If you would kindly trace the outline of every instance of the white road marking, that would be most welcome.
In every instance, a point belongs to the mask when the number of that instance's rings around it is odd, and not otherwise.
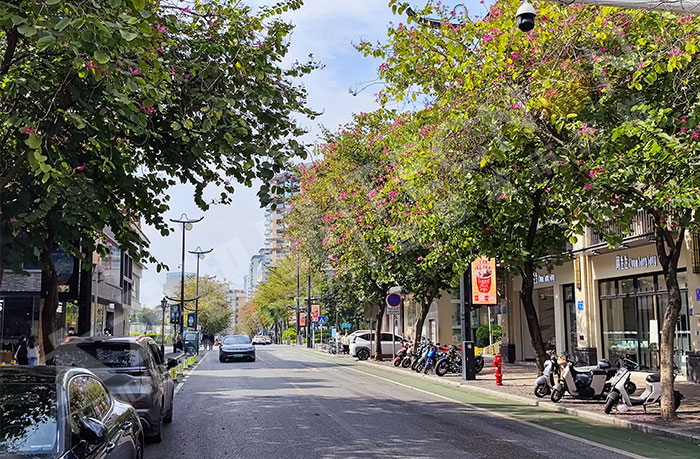
[[[183,380],[177,384],[177,385],[174,390],[174,395],[176,395],[182,387],[192,373],[193,372],[197,369],[199,365],[207,359],[212,352],[210,351],[200,360],[195,364],[195,366],[190,369],[188,374],[184,376]]]

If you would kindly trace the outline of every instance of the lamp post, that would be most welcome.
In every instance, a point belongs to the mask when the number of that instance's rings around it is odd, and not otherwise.
[[[300,267],[298,262],[297,264],[297,279],[296,302],[296,328],[297,344],[301,344],[302,340],[300,330]]]
[[[164,342],[165,320],[165,313],[169,303],[167,299],[165,297],[161,300],[162,316],[161,338],[161,345],[160,347],[161,353],[164,357]]]
[[[195,251],[189,251],[189,253],[197,255],[196,280],[195,305],[195,312],[194,329],[197,330],[198,328],[198,305],[199,293],[198,289],[199,285],[199,270],[200,260],[205,258],[205,255],[212,252],[213,248],[206,251],[202,251],[199,245]]]
[[[313,344],[311,341],[311,332],[312,328],[311,323],[311,304],[312,300],[311,295],[311,276],[309,273],[307,277],[308,283],[307,306],[307,316],[306,323],[307,331],[306,329],[307,343],[307,348],[313,348]]]
[[[186,214],[183,213],[179,219],[170,219],[171,222],[181,224],[182,226],[182,245],[181,268],[180,296],[179,315],[180,334],[184,335],[184,287],[185,265],[185,233],[192,229],[194,223],[200,222],[203,218],[195,219],[189,219]],[[174,352],[177,352],[177,340],[174,340]]]

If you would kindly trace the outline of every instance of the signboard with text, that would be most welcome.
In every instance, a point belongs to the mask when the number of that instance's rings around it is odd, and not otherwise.
[[[386,315],[400,315],[400,308],[402,301],[401,295],[398,293],[392,293],[387,296],[386,301],[387,306],[386,309]]]
[[[480,257],[473,262],[471,266],[472,290],[472,304],[481,305],[492,305],[497,304],[496,271],[496,262],[495,258]]]
[[[318,318],[320,314],[320,305],[313,305],[311,306],[312,316],[312,321],[313,323],[317,323],[318,322]]]

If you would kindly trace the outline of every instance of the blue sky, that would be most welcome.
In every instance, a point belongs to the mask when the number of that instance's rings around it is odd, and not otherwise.
[[[319,123],[331,129],[349,121],[353,113],[368,112],[378,108],[373,96],[379,87],[375,85],[355,96],[349,93],[348,88],[376,79],[379,61],[365,57],[354,49],[353,44],[362,40],[385,41],[388,22],[405,22],[405,18],[393,15],[386,0],[307,0],[300,10],[286,14],[285,18],[297,26],[291,38],[289,61],[306,60],[309,53],[326,66],[304,79],[304,83],[309,92],[309,102],[312,108],[324,113],[314,121],[301,121],[311,131],[304,140],[312,143],[319,132]],[[191,186],[181,185],[171,189],[171,211],[166,218],[178,218],[184,212],[191,218],[205,218],[187,233],[187,250],[193,250],[199,246],[205,250],[213,248],[213,252],[200,262],[200,272],[228,280],[236,287],[242,287],[250,257],[264,245],[264,212],[260,209],[255,190],[239,186],[231,205],[215,207],[203,214],[193,203]],[[181,251],[181,233],[177,232],[165,238],[150,228],[144,229],[151,242],[152,253],[174,271],[179,270]],[[149,266],[142,277],[141,292],[141,303],[150,307],[158,305],[163,295],[162,288],[165,281],[165,272],[157,273],[154,266]],[[195,257],[187,254],[186,271],[194,271]],[[212,198],[219,193],[212,189]],[[414,1],[416,7],[422,4],[418,1]],[[443,3],[458,4],[448,1]]]

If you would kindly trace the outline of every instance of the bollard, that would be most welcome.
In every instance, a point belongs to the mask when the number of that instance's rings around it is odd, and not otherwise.
[[[496,354],[493,363],[496,368],[495,373],[496,385],[498,386],[502,386],[502,359],[500,354]]]
[[[171,368],[170,370],[173,381],[177,381],[177,372],[176,368]]]

